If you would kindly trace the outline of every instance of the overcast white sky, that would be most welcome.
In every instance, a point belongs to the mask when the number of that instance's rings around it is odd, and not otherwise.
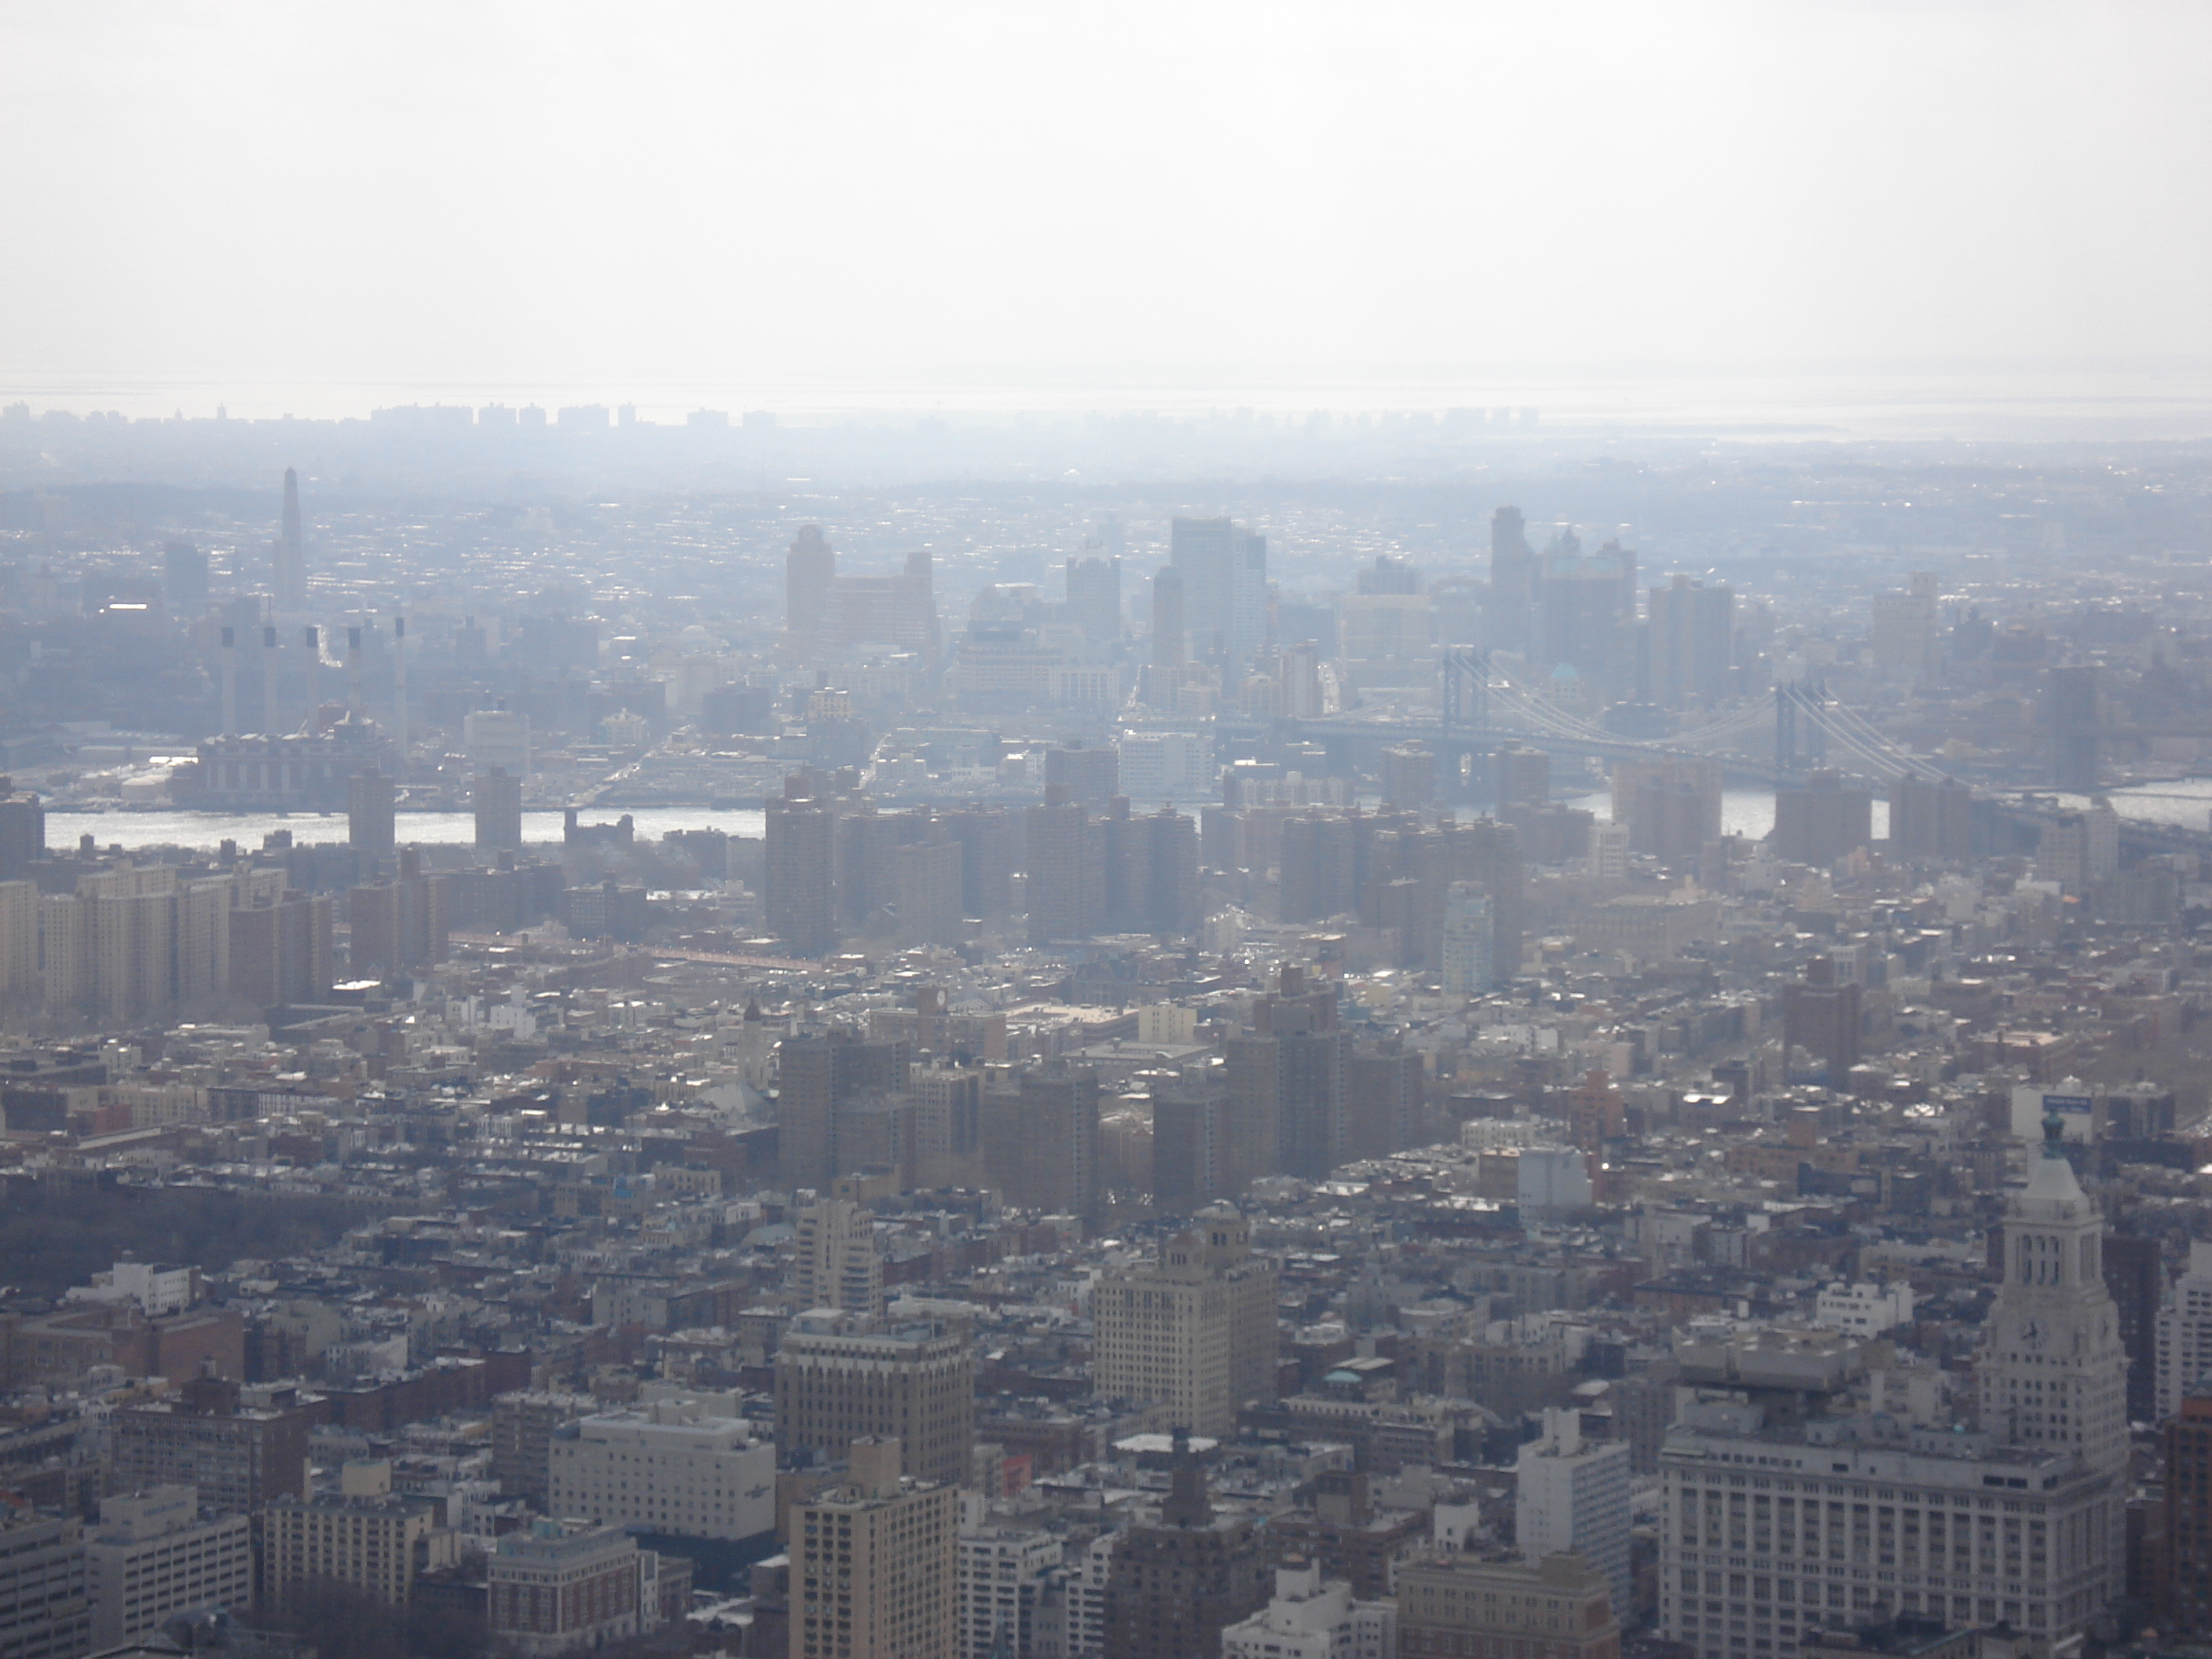
[[[1887,369],[2212,358],[2212,5],[2084,3],[1181,3],[860,4],[62,4],[0,0],[0,396],[73,386],[284,385],[339,413],[389,399],[359,388],[838,386],[898,380],[1018,386],[1311,374],[1382,379],[1494,371]]]

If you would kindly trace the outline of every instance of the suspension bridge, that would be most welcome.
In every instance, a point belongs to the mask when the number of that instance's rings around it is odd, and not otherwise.
[[[1649,738],[1602,727],[1547,694],[1496,670],[1486,652],[1456,648],[1445,653],[1441,663],[1442,696],[1437,715],[1425,719],[1385,712],[1279,720],[1271,728],[1287,741],[1319,744],[1335,763],[1374,766],[1382,749],[1418,740],[1437,756],[1443,776],[1475,785],[1479,757],[1503,748],[1520,746],[1610,761],[1702,759],[1717,763],[1725,776],[1774,786],[1801,781],[1808,772],[1827,767],[1863,775],[1882,789],[1897,775],[1936,778],[1943,771],[1931,758],[1914,753],[1814,682],[1778,686],[1771,696],[1751,700],[1702,723]],[[1269,728],[1249,722],[1253,735]]]

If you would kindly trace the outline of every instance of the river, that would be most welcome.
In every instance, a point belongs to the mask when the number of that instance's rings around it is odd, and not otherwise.
[[[89,833],[102,848],[117,846],[131,851],[166,846],[212,851],[228,838],[248,850],[259,848],[265,834],[289,829],[296,843],[343,842],[349,835],[346,814],[222,812],[194,811],[49,811],[46,818],[47,843],[65,849]],[[757,838],[763,834],[764,813],[757,808],[637,808],[631,811],[639,840],[656,841],[670,831],[709,829]],[[466,811],[401,811],[396,817],[396,834],[400,845],[469,845],[474,839],[474,815]],[[525,811],[522,824],[526,843],[560,843],[564,822],[562,812]],[[580,820],[586,823],[613,823],[623,809],[584,809]]]
[[[48,846],[67,848],[88,832],[101,847],[119,846],[127,850],[172,847],[214,851],[226,837],[249,849],[258,848],[266,833],[289,828],[299,844],[344,842],[348,823],[343,813],[234,813],[182,811],[57,811],[47,813]],[[2195,779],[2113,790],[2108,797],[2123,816],[2204,830],[2212,810],[2212,779]],[[665,807],[633,810],[638,838],[655,842],[668,831],[711,829],[755,838],[763,834],[764,813],[754,808]],[[397,816],[400,844],[465,845],[473,842],[474,820],[470,812],[403,811]],[[1764,789],[1729,789],[1722,795],[1723,831],[1759,840],[1771,831],[1774,815],[1773,793]],[[559,843],[563,816],[554,811],[524,813],[526,843]],[[1608,817],[1610,795],[1602,792],[1574,797],[1569,803]],[[1875,800],[1873,832],[1879,838],[1887,835],[1887,803]],[[594,808],[582,812],[585,823],[613,822],[622,809]]]

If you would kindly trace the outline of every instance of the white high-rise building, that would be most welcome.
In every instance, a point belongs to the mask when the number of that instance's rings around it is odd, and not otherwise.
[[[2160,1422],[2178,1413],[2183,1396],[2212,1370],[2212,1242],[2191,1241],[2187,1272],[2172,1285],[2167,1303],[2158,1313],[2156,1331],[2157,1410]]]
[[[1585,1558],[1607,1580],[1614,1608],[1632,1607],[1630,1560],[1631,1505],[1631,1448],[1626,1441],[1592,1441],[1583,1437],[1577,1411],[1547,1408],[1540,1437],[1519,1448],[1516,1506],[1516,1547],[1523,1559],[1534,1565],[1553,1553],[1572,1551]]]
[[[1443,990],[1448,995],[1473,996],[1487,992],[1494,980],[1493,947],[1494,927],[1492,901],[1479,884],[1455,881],[1446,890],[1441,945]]]
[[[1063,1560],[1063,1540],[1050,1533],[1017,1527],[963,1524],[959,1540],[958,1592],[958,1651],[962,1659],[990,1659],[996,1654],[1027,1655],[1039,1651],[1037,1621],[1048,1592]]]
[[[1396,1606],[1393,1601],[1355,1601],[1347,1582],[1324,1581],[1317,1562],[1277,1568],[1273,1597],[1265,1607],[1223,1630],[1222,1659],[1396,1659]]]
[[[744,1540],[773,1530],[775,1522],[775,1451],[769,1441],[755,1438],[744,1420],[708,1414],[705,1401],[680,1395],[646,1403],[638,1408],[586,1417],[554,1432],[549,1447],[549,1509],[554,1516],[690,1538]]]

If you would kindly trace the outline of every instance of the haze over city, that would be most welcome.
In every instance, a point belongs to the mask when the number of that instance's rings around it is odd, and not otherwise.
[[[0,5],[0,1659],[2205,1659],[2212,1641],[2212,12],[2181,5]]]

